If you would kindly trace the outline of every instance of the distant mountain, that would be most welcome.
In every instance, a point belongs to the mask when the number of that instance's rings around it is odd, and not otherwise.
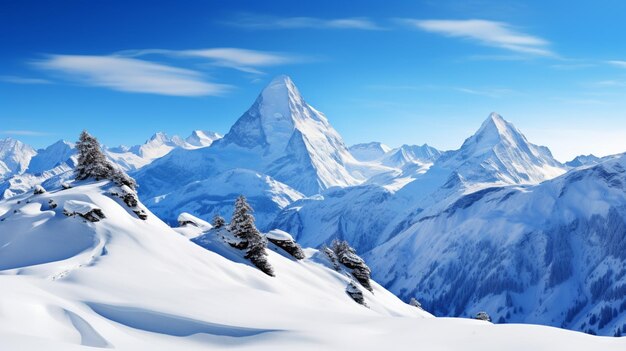
[[[386,145],[379,142],[371,142],[367,143],[357,144],[349,147],[349,150],[355,159],[365,162],[374,161],[379,159],[393,149]]]
[[[43,149],[37,150],[37,154],[31,158],[30,163],[29,161],[27,172],[33,174],[39,174],[64,164],[69,167],[73,167],[75,163],[74,155],[76,154],[74,144],[63,140],[59,140],[53,144]]]
[[[0,180],[10,177],[11,175],[23,173],[28,167],[29,162],[36,152],[32,147],[12,138],[6,138],[4,139],[0,139]]]
[[[425,164],[432,163],[438,159],[442,154],[442,152],[426,144],[421,146],[415,145],[404,145],[387,153],[381,158],[381,163],[387,166],[397,168],[402,168],[409,164]]]
[[[591,154],[587,155],[580,155],[569,161],[565,163],[565,166],[573,168],[575,168],[583,166],[589,166],[594,165],[599,163],[603,160],[602,159],[594,155]]]
[[[185,139],[186,142],[191,145],[197,147],[206,147],[211,145],[215,141],[222,138],[222,135],[215,132],[209,131],[198,130],[194,130],[190,136]]]

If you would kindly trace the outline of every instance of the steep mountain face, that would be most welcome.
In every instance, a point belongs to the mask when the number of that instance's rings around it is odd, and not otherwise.
[[[21,174],[26,170],[31,159],[37,152],[32,147],[12,138],[6,138],[4,139],[0,139],[0,180],[15,174]]]
[[[267,221],[286,205],[281,199],[289,198],[295,200],[304,195],[316,194],[329,187],[354,185],[363,180],[366,170],[353,177],[349,170],[359,169],[359,164],[348,151],[339,135],[328,122],[325,116],[307,104],[289,77],[279,75],[264,89],[250,109],[240,117],[225,136],[207,147],[194,150],[176,149],[135,173],[135,177],[141,185],[141,196],[154,211],[168,221],[172,222],[175,207],[167,208],[175,203],[195,203],[204,198],[208,199],[219,198],[224,200],[235,196],[236,191],[225,198],[220,188],[233,189],[229,184],[232,178],[228,175],[230,170],[247,170],[267,180],[261,188],[264,198],[255,198],[258,203],[274,204],[262,206],[275,212],[267,212]],[[196,212],[190,213],[204,219],[210,219],[216,210],[230,213],[230,207],[195,206]],[[245,186],[241,191],[246,196],[256,197],[259,193]],[[204,181],[211,183],[213,187],[198,187]],[[284,192],[280,197],[273,195],[277,189]],[[190,189],[189,194],[178,191],[183,188]],[[171,196],[177,200],[170,203],[166,199]],[[219,186],[215,181],[223,181]],[[277,188],[273,184],[281,184]]]
[[[76,161],[74,156],[76,152],[73,144],[64,140],[60,140],[42,150],[37,150],[37,154],[29,161],[27,172],[34,174],[39,174],[59,166],[65,165],[69,167],[73,167]]]
[[[211,145],[215,141],[222,138],[222,135],[215,132],[209,131],[198,130],[194,130],[190,136],[185,139],[186,143],[193,146],[198,147],[206,147]]]
[[[268,252],[268,260],[275,269],[275,277],[268,276],[242,259],[229,247],[213,244],[211,238],[200,247],[165,224],[147,210],[147,220],[138,219],[118,197],[111,195],[111,183],[74,183],[72,189],[48,192],[40,195],[25,194],[0,202],[0,275],[1,287],[0,350],[92,350],[96,348],[127,350],[166,350],[181,349],[194,351],[233,348],[240,350],[327,350],[399,348],[417,344],[429,349],[506,350],[546,349],[623,351],[626,339],[598,337],[551,328],[519,325],[495,326],[487,322],[467,319],[437,319],[419,308],[406,304],[373,281],[372,292],[363,289],[362,294],[367,307],[356,304],[346,292],[351,278],[337,271],[324,253],[311,249],[304,249],[305,259],[295,261],[285,252],[275,247]],[[97,222],[87,221],[73,211],[99,210],[103,217]]]
[[[285,76],[278,76],[263,90],[253,105],[233,126],[220,142],[214,145],[219,149],[234,145],[247,149],[253,149],[262,157],[266,173],[308,195],[316,194],[328,187],[354,185],[359,182],[347,170],[348,165],[357,162],[349,152],[340,136],[329,123],[325,116],[306,103],[289,77]]]
[[[626,155],[588,168],[574,170],[560,177],[532,186],[492,187],[462,196],[438,213],[423,216],[400,234],[365,255],[379,281],[401,297],[418,296],[424,307],[437,315],[458,316],[485,309],[496,321],[546,324],[605,335],[614,335],[626,322],[626,197]]]
[[[369,143],[363,143],[354,145],[349,147],[349,150],[353,157],[358,160],[363,162],[367,162],[374,161],[379,159],[393,149],[386,145],[379,142],[371,142]]]

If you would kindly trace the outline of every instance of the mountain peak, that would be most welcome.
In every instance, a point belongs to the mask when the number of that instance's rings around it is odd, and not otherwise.
[[[224,137],[223,145],[236,144],[248,148],[259,146],[267,148],[270,154],[279,153],[283,151],[294,130],[305,124],[312,122],[328,125],[325,118],[306,103],[292,80],[287,75],[281,75],[274,78],[261,92],[253,105],[241,116]]]
[[[152,135],[148,141],[145,143],[149,143],[154,141],[158,141],[164,143],[170,140],[164,132],[156,132],[156,133]]]

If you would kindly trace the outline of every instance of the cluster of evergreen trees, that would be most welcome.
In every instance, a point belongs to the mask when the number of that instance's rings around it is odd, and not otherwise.
[[[137,185],[134,179],[125,174],[124,172],[117,168],[110,162],[106,158],[97,139],[91,135],[84,129],[77,143],[76,147],[78,154],[78,161],[74,171],[76,180],[94,179],[99,180],[108,179],[121,186],[125,185],[135,190]]]

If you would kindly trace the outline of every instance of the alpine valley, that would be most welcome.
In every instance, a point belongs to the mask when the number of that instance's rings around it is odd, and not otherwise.
[[[90,350],[97,347],[130,350],[285,349],[396,349],[412,345],[434,350],[460,349],[477,350],[626,350],[626,338],[613,338],[626,332],[626,153],[602,158],[584,155],[564,164],[556,160],[546,147],[532,144],[512,123],[493,112],[457,150],[442,151],[425,144],[390,147],[377,141],[348,147],[323,113],[308,105],[289,76],[276,76],[225,134],[195,129],[188,138],[155,133],[144,145],[101,147],[108,163],[136,180],[137,192],[127,180],[74,179],[79,161],[77,144],[62,140],[38,150],[9,137],[0,141],[0,349]],[[238,250],[239,242],[213,219],[220,215],[227,222],[242,208],[240,194],[246,198],[268,250],[266,261],[274,271],[263,273],[259,264]],[[473,317],[484,310],[494,324]],[[336,245],[344,241],[352,247],[341,252]]]

